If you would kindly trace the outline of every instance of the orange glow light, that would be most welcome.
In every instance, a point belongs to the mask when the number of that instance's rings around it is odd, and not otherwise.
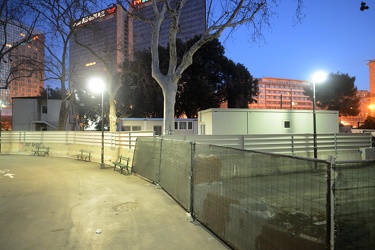
[[[116,8],[116,6],[114,6],[114,7],[106,10],[108,14],[111,14],[115,12]]]
[[[133,0],[133,6],[135,6],[140,4],[145,3],[151,0]]]

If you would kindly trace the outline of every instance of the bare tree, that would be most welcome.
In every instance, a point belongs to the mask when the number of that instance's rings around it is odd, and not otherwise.
[[[68,88],[69,72],[68,54],[69,50],[69,41],[73,34],[75,28],[73,25],[74,21],[90,13],[96,4],[96,0],[42,0],[38,1],[29,1],[27,6],[40,15],[40,21],[41,28],[45,33],[47,44],[45,51],[45,80],[58,82],[61,89],[61,100],[62,100],[57,128],[59,130],[65,130],[69,111],[74,101],[74,85]]]
[[[241,25],[247,25],[248,27],[250,38],[255,39],[261,35],[264,25],[268,27],[273,8],[277,6],[277,0],[206,0],[207,11],[207,29],[201,37],[186,52],[179,63],[176,50],[176,41],[181,13],[187,0],[152,0],[153,15],[151,19],[142,15],[139,11],[138,5],[134,5],[129,1],[125,2],[129,7],[129,14],[134,17],[142,20],[151,27],[152,32],[151,36],[152,70],[152,76],[158,83],[162,89],[164,97],[164,129],[163,134],[169,134],[173,133],[174,125],[174,111],[177,89],[177,84],[182,74],[192,63],[192,59],[194,54],[201,46],[210,41],[221,36],[224,30],[228,29],[230,34]],[[169,69],[165,75],[160,69],[159,50],[158,52],[161,24],[167,20],[170,21],[169,32]],[[300,14],[302,0],[297,0],[296,15]]]
[[[116,109],[116,101],[115,99],[118,92],[122,85],[122,78],[124,74],[122,67],[123,60],[125,57],[127,48],[127,44],[124,39],[125,39],[124,34],[117,34],[118,40],[114,43],[107,40],[111,38],[105,34],[107,33],[105,26],[103,28],[100,22],[92,22],[83,26],[81,31],[80,25],[75,29],[73,42],[86,50],[99,62],[97,66],[98,71],[96,77],[100,77],[105,81],[106,89],[105,93],[108,93],[109,103],[109,116],[108,114],[110,131],[115,132],[117,128],[116,125],[117,120]],[[85,32],[87,33],[88,30],[92,37],[97,43],[93,44],[85,42]],[[82,81],[88,80],[89,76],[84,74],[86,73],[78,70],[77,72],[81,77]],[[125,10],[123,9],[118,9],[122,7],[118,5],[116,6],[110,6],[109,9],[117,8],[116,12],[119,13]],[[104,44],[99,50],[95,44]],[[121,28],[119,32],[124,31]]]
[[[30,77],[36,71],[40,70],[43,67],[36,61],[29,57],[24,56],[19,53],[18,49],[26,43],[35,40],[35,26],[38,20],[39,15],[30,11],[30,9],[25,5],[26,1],[22,0],[2,0],[0,3],[0,33],[2,34],[0,38],[0,70],[5,77],[1,79],[0,85],[0,89],[7,89],[12,82],[23,77]],[[9,32],[12,30],[18,30],[18,33]]]

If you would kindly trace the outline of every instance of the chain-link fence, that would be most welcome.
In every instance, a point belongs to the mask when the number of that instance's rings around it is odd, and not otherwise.
[[[373,206],[374,189],[371,185],[375,171],[373,165],[349,164],[342,163],[335,165],[325,161],[250,151],[190,142],[152,138],[138,138],[133,161],[133,171],[159,184],[193,216],[234,249],[302,249],[311,250],[332,248],[336,244],[335,249],[346,249],[341,246],[352,246],[356,249],[374,249],[374,239]],[[352,237],[347,237],[346,233],[351,233]],[[366,216],[371,217],[369,221],[365,220]],[[350,244],[344,240],[350,239]]]
[[[335,179],[333,190],[335,199],[335,211],[334,215],[336,232],[335,239],[335,249],[375,249],[375,162],[337,162],[334,167]]]

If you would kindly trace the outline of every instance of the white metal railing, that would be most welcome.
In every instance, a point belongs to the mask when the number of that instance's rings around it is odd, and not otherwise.
[[[241,149],[285,154],[296,156],[309,156],[313,151],[313,134],[258,134],[256,135],[167,135],[162,137],[166,139],[187,140],[192,142],[223,146]],[[3,131],[0,140],[2,144],[35,144],[42,143],[46,144],[51,143],[62,144],[67,145],[80,144],[97,147],[101,145],[101,131]],[[372,146],[372,138],[371,133],[331,133],[327,134],[317,134],[317,146],[320,154],[326,152],[332,154],[349,150],[354,151],[364,148],[368,148]],[[128,149],[134,149],[137,137],[148,136],[154,136],[154,131],[133,131],[129,132],[118,132],[114,133],[104,132],[104,143],[105,147]]]
[[[21,144],[30,143],[42,143],[46,144],[50,143],[63,144],[79,144],[97,146],[101,144],[102,135],[100,131],[3,131],[1,135],[1,143],[5,144],[8,143],[17,143]],[[137,137],[142,136],[152,136],[154,135],[153,131],[133,131],[129,132],[118,132],[116,133],[104,132],[104,142],[105,146],[116,147],[129,148],[134,148]]]
[[[162,136],[166,139],[186,140],[198,143],[202,143],[236,148],[240,149],[260,151],[274,153],[278,153],[292,155],[299,155],[313,152],[313,134],[257,134],[253,135],[172,135]],[[368,148],[372,146],[372,138],[371,133],[326,133],[317,135],[317,147],[320,152],[336,152],[350,150],[358,150],[361,148]]]

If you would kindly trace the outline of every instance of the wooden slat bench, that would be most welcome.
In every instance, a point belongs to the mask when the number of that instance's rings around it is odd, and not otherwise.
[[[49,157],[49,147],[41,146],[36,146],[35,150],[33,151],[34,153],[34,155],[38,155],[38,156],[42,155],[44,156],[48,155]]]
[[[92,151],[81,149],[80,148],[80,153],[76,155],[79,160],[91,161],[91,155]]]
[[[125,157],[121,155],[116,162],[113,162],[114,166],[114,172],[118,166],[119,169],[120,167],[120,173],[122,174],[124,167],[128,174],[129,172],[130,174],[129,169],[129,163],[130,159],[129,157]]]

